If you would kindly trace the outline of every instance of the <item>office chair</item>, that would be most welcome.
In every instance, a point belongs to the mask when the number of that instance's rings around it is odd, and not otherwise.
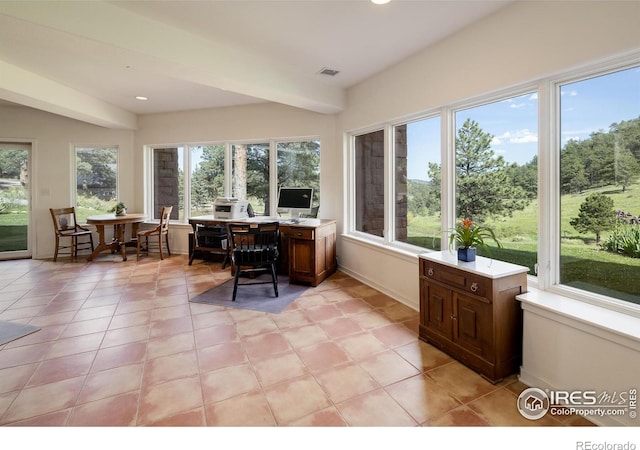
[[[231,248],[231,259],[235,272],[232,302],[236,300],[237,288],[242,285],[263,284],[272,283],[276,297],[278,297],[278,281],[276,267],[278,256],[279,222],[263,222],[265,223],[228,224]],[[254,276],[266,272],[271,273],[271,281],[255,281],[239,283],[239,276],[244,275]]]
[[[53,221],[55,233],[55,249],[53,261],[56,262],[59,252],[68,248],[70,257],[77,257],[78,249],[90,249],[93,253],[94,247],[92,231],[77,224],[75,207],[69,207],[56,209],[50,208],[50,213]],[[62,239],[69,239],[68,245],[62,245]],[[88,240],[80,241],[77,238],[88,237]]]

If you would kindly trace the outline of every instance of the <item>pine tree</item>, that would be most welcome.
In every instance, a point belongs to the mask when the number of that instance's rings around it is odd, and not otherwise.
[[[570,223],[579,233],[586,233],[590,232],[596,234],[596,245],[600,242],[601,233],[612,228],[614,224],[615,212],[613,199],[601,193],[593,193],[587,197],[581,205],[578,217],[571,220]]]

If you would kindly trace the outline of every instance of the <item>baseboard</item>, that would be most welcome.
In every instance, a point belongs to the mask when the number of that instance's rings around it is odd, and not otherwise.
[[[416,311],[419,311],[419,305],[414,305],[410,300],[399,295],[395,292],[388,290],[385,286],[378,283],[366,277],[361,274],[341,266],[338,266],[338,270],[342,271],[353,278],[358,280],[372,288],[377,290],[390,297],[402,304]]]

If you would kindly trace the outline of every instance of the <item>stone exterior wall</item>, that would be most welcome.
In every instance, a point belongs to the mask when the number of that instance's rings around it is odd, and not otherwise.
[[[179,157],[177,148],[169,148],[167,149],[154,149],[154,190],[154,219],[159,219],[163,206],[174,206],[171,215],[171,219],[179,219],[179,168],[178,159]]]
[[[382,237],[384,232],[384,133],[383,130],[362,135],[357,137],[355,146],[356,156],[356,230]]]
[[[381,130],[356,137],[355,143],[356,185],[356,230],[382,237],[384,233],[384,132]],[[396,240],[406,241],[407,237],[407,149],[406,126],[395,127],[396,172],[395,177],[396,203]]]

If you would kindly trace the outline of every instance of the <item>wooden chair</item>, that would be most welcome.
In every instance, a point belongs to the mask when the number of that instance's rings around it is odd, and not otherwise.
[[[152,241],[152,245],[157,245],[161,260],[164,260],[163,251],[163,240],[165,241],[167,252],[170,256],[171,254],[169,245],[168,234],[170,217],[173,207],[174,206],[164,206],[162,209],[159,225],[152,229],[137,231],[137,258],[139,261],[141,252],[145,252],[149,255],[149,237],[157,237],[157,244]],[[142,242],[144,239],[144,247],[142,247]]]
[[[65,208],[49,208],[53,223],[55,232],[55,243],[54,262],[56,261],[59,254],[68,250],[70,257],[77,257],[78,250],[90,249],[93,253],[94,247],[92,231],[78,224],[74,207],[69,207]],[[66,246],[64,239],[70,240]],[[88,240],[79,240],[79,238],[88,238]]]
[[[279,222],[266,222],[264,223],[254,223],[232,224],[228,225],[231,249],[231,259],[235,271],[232,301],[236,301],[237,288],[242,285],[265,284],[272,283],[276,297],[278,297],[278,281],[276,264],[278,258]],[[239,276],[244,275],[254,276],[265,272],[271,274],[271,281],[254,281],[239,283]]]

